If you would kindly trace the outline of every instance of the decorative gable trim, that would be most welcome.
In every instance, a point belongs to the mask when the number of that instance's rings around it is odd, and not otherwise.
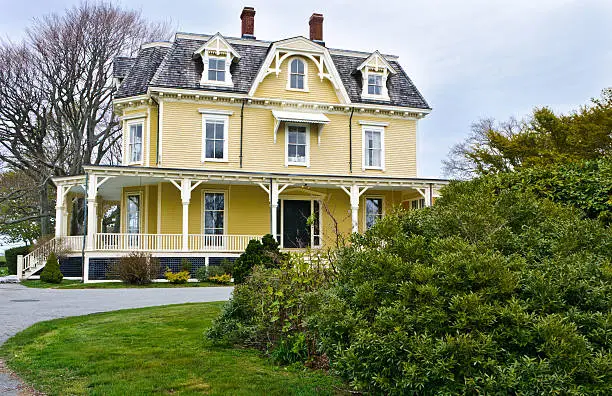
[[[201,85],[211,85],[229,87],[233,87],[233,83],[232,76],[230,72],[231,63],[240,59],[240,55],[219,32],[213,36],[203,45],[194,52],[194,56],[201,56],[204,66],[202,76],[200,82]],[[210,61],[212,59],[224,59],[225,77],[223,81],[209,79]]]
[[[388,93],[387,82],[389,75],[398,73],[378,50],[373,53],[356,69],[362,73],[362,91],[361,98],[364,99],[380,100],[391,101]],[[382,84],[380,93],[371,93],[368,89],[370,75],[376,75],[381,76]]]
[[[249,91],[248,96],[253,97],[260,83],[270,74],[274,73],[278,76],[281,73],[283,62],[296,56],[301,56],[309,59],[316,65],[316,70],[312,71],[313,76],[316,73],[320,80],[327,79],[331,82],[341,103],[346,104],[351,103],[350,99],[329,52],[327,48],[300,36],[273,43]]]

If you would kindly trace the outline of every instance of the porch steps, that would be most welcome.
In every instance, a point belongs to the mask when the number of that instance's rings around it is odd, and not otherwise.
[[[20,279],[28,279],[43,268],[45,267],[48,256],[59,247],[58,238],[54,237],[26,255],[24,256],[18,256],[17,265],[17,277]]]

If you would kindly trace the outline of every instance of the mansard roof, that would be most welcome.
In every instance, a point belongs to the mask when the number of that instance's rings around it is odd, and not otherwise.
[[[202,58],[192,56],[216,35],[202,35],[178,33],[170,46],[152,46],[142,49],[136,58],[123,58],[116,60],[115,77],[122,78],[119,74],[123,73],[125,77],[115,97],[120,98],[145,94],[149,87],[156,87],[211,91],[218,91],[248,94],[269,52],[276,43],[287,41],[272,42],[259,40],[224,37],[239,56],[239,60],[231,65],[233,87],[201,85],[200,80],[203,69]],[[362,86],[362,76],[358,69],[373,53],[325,48],[331,58],[346,92],[352,103],[366,103],[425,109],[431,108],[398,62],[395,56],[378,54],[397,72],[390,75],[388,81],[389,101],[379,101],[361,98]],[[129,72],[123,71],[129,66]]]

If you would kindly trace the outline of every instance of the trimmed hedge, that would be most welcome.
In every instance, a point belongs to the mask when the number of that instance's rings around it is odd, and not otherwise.
[[[8,249],[5,252],[6,263],[8,268],[9,274],[15,275],[17,271],[16,269],[17,263],[17,255],[26,255],[30,252],[31,246],[22,246],[19,247]]]

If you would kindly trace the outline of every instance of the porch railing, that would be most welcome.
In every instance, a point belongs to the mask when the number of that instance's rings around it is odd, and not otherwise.
[[[120,234],[110,233],[99,233],[95,235],[95,250],[106,251],[176,251],[182,249],[182,234],[130,234],[124,233]]]
[[[99,233],[95,235],[95,244],[94,249],[100,251],[183,251],[183,239],[182,234],[131,234]],[[245,250],[250,240],[255,239],[262,239],[261,235],[210,235],[192,234],[188,236],[188,250],[195,252],[222,251],[225,252],[241,252]]]
[[[241,252],[245,250],[250,240],[255,239],[260,239],[263,237],[259,235],[211,235],[193,234],[189,236],[189,249],[193,251],[216,251],[237,252]]]

